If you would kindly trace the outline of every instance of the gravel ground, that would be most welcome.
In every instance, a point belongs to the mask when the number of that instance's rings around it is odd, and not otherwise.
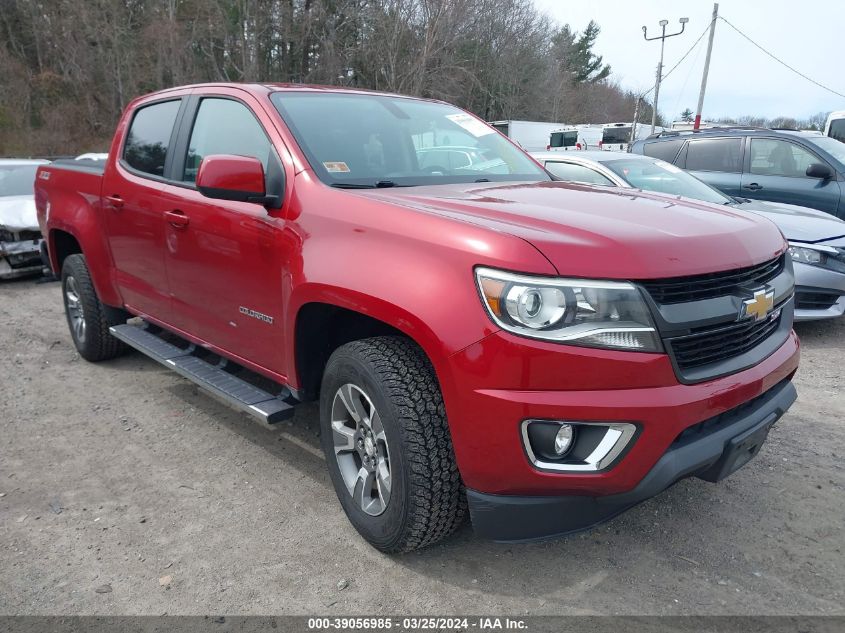
[[[318,446],[316,407],[302,406],[294,421],[278,431],[268,431],[202,393],[186,381],[137,353],[103,364],[87,364],[73,350],[62,312],[59,285],[21,281],[0,283],[0,614],[421,614],[845,614],[845,496],[845,437],[842,365],[845,354],[845,320],[797,326],[804,350],[798,379],[799,401],[774,429],[760,455],[738,474],[717,485],[689,479],[602,527],[572,537],[535,545],[500,545],[476,539],[469,525],[443,544],[401,558],[382,555],[365,544],[347,522],[336,499]]]

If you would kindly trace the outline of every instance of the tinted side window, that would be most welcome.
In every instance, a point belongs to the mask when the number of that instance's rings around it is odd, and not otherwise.
[[[175,100],[146,106],[138,109],[134,116],[126,139],[123,157],[127,164],[133,168],[142,172],[158,176],[163,176],[166,157],[174,125],[181,101]]]
[[[741,152],[742,138],[723,138],[721,139],[702,139],[689,141],[686,160],[686,170],[712,171],[741,173],[742,150]]]
[[[750,173],[760,175],[799,177],[805,177],[806,170],[809,165],[820,162],[812,153],[795,144],[783,140],[762,138],[753,138],[751,142],[750,159]]]
[[[677,139],[668,141],[645,143],[643,147],[643,153],[648,156],[660,159],[670,163],[674,162],[679,150],[683,144],[684,139]]]
[[[608,178],[592,169],[584,166],[569,163],[553,161],[548,161],[544,164],[550,172],[563,180],[590,184],[609,185],[613,184]]]
[[[247,107],[236,101],[218,98],[206,98],[201,101],[189,142],[182,181],[194,182],[203,157],[218,154],[224,154],[254,157],[261,161],[267,174],[272,149],[271,144],[259,122]]]

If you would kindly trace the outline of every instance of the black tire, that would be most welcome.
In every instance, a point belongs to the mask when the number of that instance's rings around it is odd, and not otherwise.
[[[448,536],[462,524],[467,514],[465,491],[457,468],[440,388],[432,366],[422,350],[411,341],[398,337],[378,337],[351,342],[338,348],[329,359],[323,377],[320,401],[321,441],[335,489],[342,506],[351,523],[372,546],[386,553],[406,552],[430,545]],[[332,427],[332,408],[340,388],[348,383],[362,389],[378,411],[389,447],[389,465],[391,484],[389,499],[381,514],[374,516],[365,512],[354,499],[344,480],[335,450],[335,434]]]
[[[62,293],[67,321],[75,347],[81,356],[89,361],[95,362],[115,358],[127,349],[125,345],[109,333],[109,327],[126,322],[129,316],[125,311],[103,304],[97,296],[84,256],[80,254],[72,254],[65,259],[62,266]],[[72,296],[76,296],[81,310],[75,310]],[[84,324],[79,327],[79,318]]]

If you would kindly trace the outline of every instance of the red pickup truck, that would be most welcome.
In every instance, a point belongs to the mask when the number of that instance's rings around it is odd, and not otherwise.
[[[792,329],[794,279],[783,236],[768,220],[733,210],[641,192],[559,183],[514,144],[472,115],[442,102],[360,91],[305,86],[217,84],[168,89],[132,101],[117,128],[107,161],[99,167],[57,162],[40,168],[36,178],[36,202],[53,269],[60,274],[68,326],[81,356],[101,362],[132,346],[270,426],[292,415],[296,403],[319,398],[322,447],[340,503],[360,535],[384,552],[408,551],[434,542],[453,532],[469,514],[478,534],[505,542],[544,538],[590,527],[692,475],[717,482],[748,462],[797,395],[791,381],[798,365],[798,341]]]

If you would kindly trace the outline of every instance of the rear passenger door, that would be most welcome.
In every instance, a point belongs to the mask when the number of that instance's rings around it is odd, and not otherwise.
[[[743,196],[741,187],[743,156],[743,136],[734,137],[700,138],[690,140],[679,155],[676,164],[685,169],[701,180],[720,190],[730,196]]]
[[[113,161],[108,161],[102,187],[104,223],[116,271],[116,277],[124,303],[134,311],[168,324],[171,315],[169,287],[165,265],[165,223],[162,196],[171,164],[177,122],[184,108],[186,97],[158,101],[142,105],[137,108],[128,124],[120,155]]]
[[[807,167],[815,163],[831,166],[803,145],[782,138],[764,137],[751,137],[749,141],[749,148],[745,171],[742,178],[742,196],[763,200],[811,207],[830,213],[836,213],[840,196],[840,184],[834,179],[825,180],[806,176]]]
[[[291,236],[284,232],[285,222],[279,209],[268,209],[260,204],[207,198],[195,188],[195,179],[201,162],[206,156],[223,154],[256,157],[264,166],[267,194],[284,195],[282,164],[260,116],[260,105],[243,92],[221,90],[222,94],[199,95],[192,98],[177,145],[178,156],[174,163],[173,180],[177,182],[167,188],[168,210],[183,217],[179,223],[166,227],[168,273],[172,297],[173,322],[176,327],[252,365],[281,374],[283,315],[284,271],[288,269],[286,254],[291,251]]]

